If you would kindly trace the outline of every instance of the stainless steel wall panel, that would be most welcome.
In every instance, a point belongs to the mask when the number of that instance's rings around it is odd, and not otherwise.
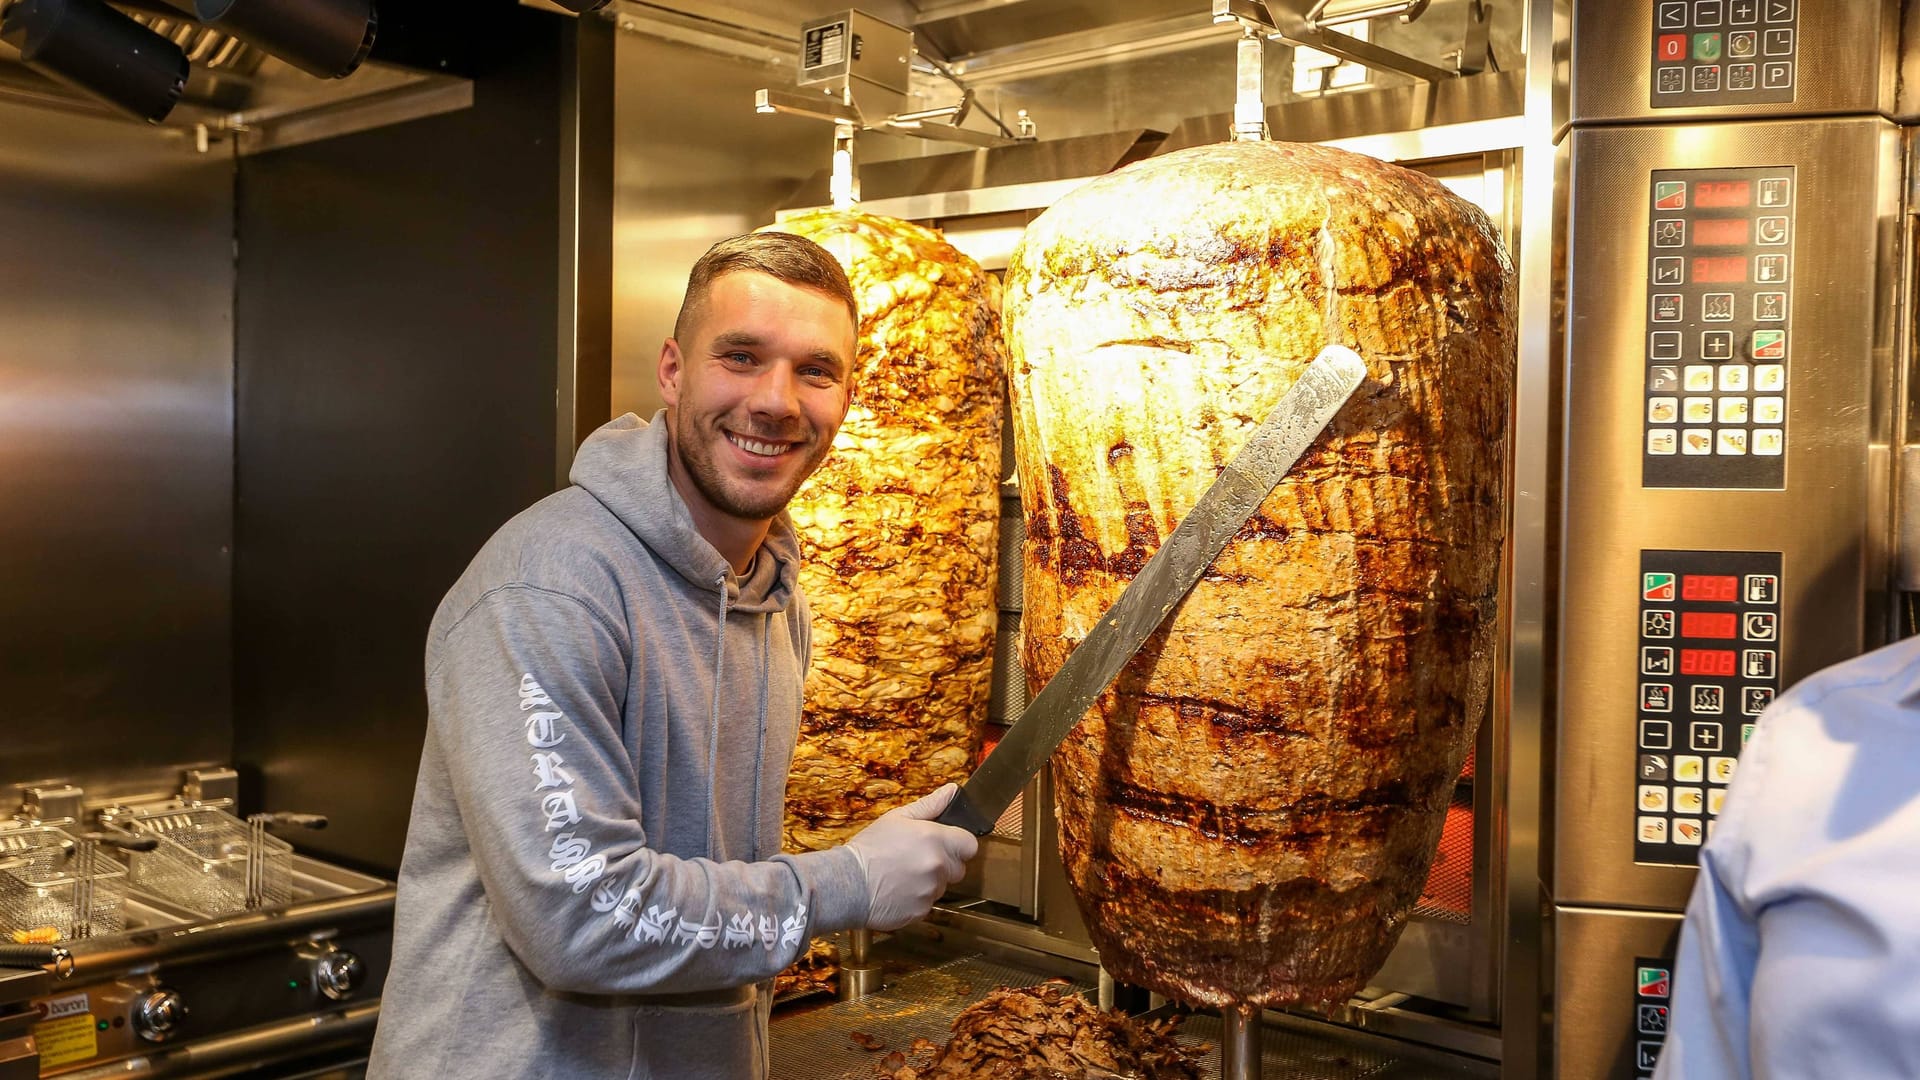
[[[10,690],[0,712],[0,783],[61,775],[83,783],[127,770],[223,758],[232,741],[229,677],[232,432],[232,163],[201,155],[165,132],[111,120],[32,111],[0,105],[0,370],[0,674]]]
[[[791,84],[792,72],[630,31],[619,36],[615,59],[614,276],[612,405],[615,414],[631,411],[648,417],[662,405],[655,376],[660,347],[671,330],[692,264],[716,241],[774,222],[774,213],[810,175],[831,159],[832,125],[787,115],[755,115],[752,103],[755,88]]]
[[[1791,0],[1798,10],[1796,86],[1792,103],[1666,107],[1650,107],[1656,0],[1631,3],[1575,3],[1571,62],[1572,122],[1576,124],[1640,120],[1676,121],[1693,119],[1779,116],[1783,114],[1879,113],[1892,117],[1898,109],[1900,0]]]
[[[1609,1080],[1646,1074],[1637,1065],[1637,1041],[1624,1036],[1636,1030],[1635,958],[1666,958],[1675,955],[1681,924],[1679,915],[1561,908],[1555,913],[1558,963],[1553,1001],[1556,1030],[1554,1076],[1561,1080]]]
[[[239,180],[237,564],[235,572],[236,758],[266,806],[328,813],[332,827],[302,838],[302,846],[354,864],[390,871],[398,866],[425,725],[422,654],[430,618],[443,595],[496,527],[555,488],[557,342],[561,339],[562,251],[562,35],[577,32],[573,20],[516,6],[494,30],[520,43],[512,57],[477,75],[471,110],[245,158]],[[611,226],[581,220],[582,233]]]
[[[1557,852],[1553,894],[1558,902],[1681,910],[1695,877],[1691,867],[1636,864],[1633,844],[1639,552],[1657,549],[1783,552],[1782,686],[1877,644],[1886,589],[1882,528],[1872,522],[1886,502],[1870,465],[1869,443],[1883,431],[1891,322],[1881,311],[1892,291],[1902,170],[1900,129],[1870,118],[1576,130],[1572,137],[1565,551],[1561,629]],[[1786,485],[1784,491],[1641,488],[1646,366],[1646,272],[1650,170],[1793,165],[1798,189],[1793,305],[1794,341],[1787,396]]]

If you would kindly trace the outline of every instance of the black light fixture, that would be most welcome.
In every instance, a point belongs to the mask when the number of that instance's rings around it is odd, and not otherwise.
[[[607,6],[612,0],[554,0],[558,5],[575,14],[586,14],[596,11]]]
[[[0,38],[17,48],[28,67],[98,98],[139,119],[157,123],[169,113],[184,89],[190,71],[188,59],[180,47],[99,0],[14,0],[0,18]]]
[[[309,74],[323,78],[343,78],[357,69],[372,48],[377,28],[377,15],[373,0],[191,0],[196,18],[287,62]]]

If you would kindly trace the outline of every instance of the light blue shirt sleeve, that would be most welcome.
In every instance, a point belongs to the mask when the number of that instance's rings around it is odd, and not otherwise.
[[[1909,639],[1816,674],[1782,697],[1761,719],[1706,847],[1684,925],[1675,967],[1669,1033],[1655,1080],[1680,1080],[1920,1077],[1920,808],[1920,639]]]

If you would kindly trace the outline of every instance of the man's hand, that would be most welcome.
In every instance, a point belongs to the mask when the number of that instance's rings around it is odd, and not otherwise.
[[[846,844],[859,861],[865,878],[870,904],[867,927],[890,932],[923,917],[948,886],[963,875],[965,862],[977,852],[978,841],[970,832],[934,821],[958,791],[958,785],[947,784],[913,803],[888,811]]]

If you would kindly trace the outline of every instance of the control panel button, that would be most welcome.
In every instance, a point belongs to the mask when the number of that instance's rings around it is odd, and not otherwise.
[[[1693,750],[1701,752],[1709,752],[1721,749],[1721,725],[1716,721],[1690,723],[1688,747]]]
[[[1787,244],[1789,237],[1789,225],[1786,216],[1761,216],[1755,223],[1754,235],[1757,242],[1764,246],[1781,246]]]
[[[1729,32],[1727,39],[1727,56],[1736,59],[1751,58],[1758,55],[1758,44],[1755,30]]]
[[[1790,55],[1794,52],[1793,42],[1794,32],[1791,28],[1780,27],[1764,30],[1764,55],[1771,57],[1780,57]]]
[[[1770,687],[1745,687],[1743,691],[1743,700],[1742,711],[1743,715],[1758,716],[1771,704],[1774,698],[1774,690]]]
[[[1704,813],[1705,805],[1704,789],[1697,787],[1676,787],[1672,793],[1672,804],[1675,813],[1699,815]]]
[[[1696,66],[1692,69],[1692,90],[1697,93],[1711,93],[1719,90],[1721,82],[1721,67],[1716,64]],[[1718,58],[1718,35],[1699,35],[1696,37],[1711,37],[1716,39],[1713,48],[1714,58]]]
[[[1701,320],[1708,322],[1726,322],[1734,319],[1734,296],[1730,293],[1709,293],[1702,296]]]
[[[1712,429],[1684,429],[1681,438],[1681,455],[1703,456],[1713,453],[1714,438]]]
[[[1723,785],[1730,784],[1735,774],[1736,758],[1729,756],[1714,756],[1709,759],[1708,777],[1712,784]]]
[[[1704,758],[1693,755],[1675,755],[1673,780],[1684,783],[1700,783],[1704,776]]]
[[[1644,844],[1665,844],[1667,840],[1667,821],[1666,817],[1642,816],[1637,819],[1639,841]]]
[[[1749,604],[1773,605],[1778,603],[1779,580],[1777,575],[1765,574],[1750,574],[1744,576],[1744,601]],[[1770,651],[1764,655],[1772,655]]]
[[[1666,30],[1685,29],[1687,25],[1687,3],[1683,0],[1661,0],[1656,9],[1656,24],[1659,29]]]
[[[1743,635],[1747,641],[1774,641],[1777,636],[1777,616],[1771,612],[1750,612],[1745,615],[1743,626]]]
[[[1707,796],[1707,812],[1710,817],[1717,817],[1722,811],[1726,795],[1725,789],[1721,788],[1709,789]]]
[[[1672,721],[1646,719],[1639,722],[1639,746],[1647,750],[1666,750],[1672,748]]]
[[[1764,208],[1787,207],[1791,201],[1792,180],[1781,176],[1760,179],[1758,189],[1758,205]]]
[[[1757,429],[1753,432],[1753,451],[1754,455],[1773,456],[1782,456],[1784,451],[1784,430],[1777,428]]]
[[[1713,419],[1713,405],[1714,399],[1710,397],[1689,397],[1684,399],[1683,414],[1685,422],[1691,424],[1702,424],[1711,423]]]
[[[1727,67],[1727,86],[1730,91],[1752,91],[1757,88],[1759,80],[1758,69],[1756,63],[1733,63]]]
[[[1757,329],[1752,333],[1750,345],[1750,355],[1755,361],[1784,359],[1786,355],[1786,336],[1784,330],[1774,329]]]
[[[1694,26],[1699,27],[1712,27],[1720,25],[1722,21],[1723,0],[1695,0],[1693,12],[1694,16]]]
[[[1642,785],[1639,789],[1637,804],[1642,813],[1664,813],[1669,809],[1668,789],[1663,785]]]
[[[1639,776],[1642,781],[1665,781],[1671,778],[1671,769],[1670,758],[1663,754],[1642,754],[1639,758]]]
[[[1687,392],[1713,391],[1715,382],[1715,369],[1708,365],[1686,365],[1683,369],[1683,386]]]
[[[1705,839],[1705,832],[1703,820],[1676,817],[1673,822],[1672,832],[1674,843],[1691,846],[1701,846]]]
[[[1793,83],[1793,66],[1791,62],[1777,61],[1766,63],[1762,70],[1762,85],[1764,89],[1775,90],[1789,89]]]
[[[1777,654],[1774,650],[1760,649],[1748,649],[1743,651],[1742,676],[1748,679],[1773,679],[1777,677]]]

